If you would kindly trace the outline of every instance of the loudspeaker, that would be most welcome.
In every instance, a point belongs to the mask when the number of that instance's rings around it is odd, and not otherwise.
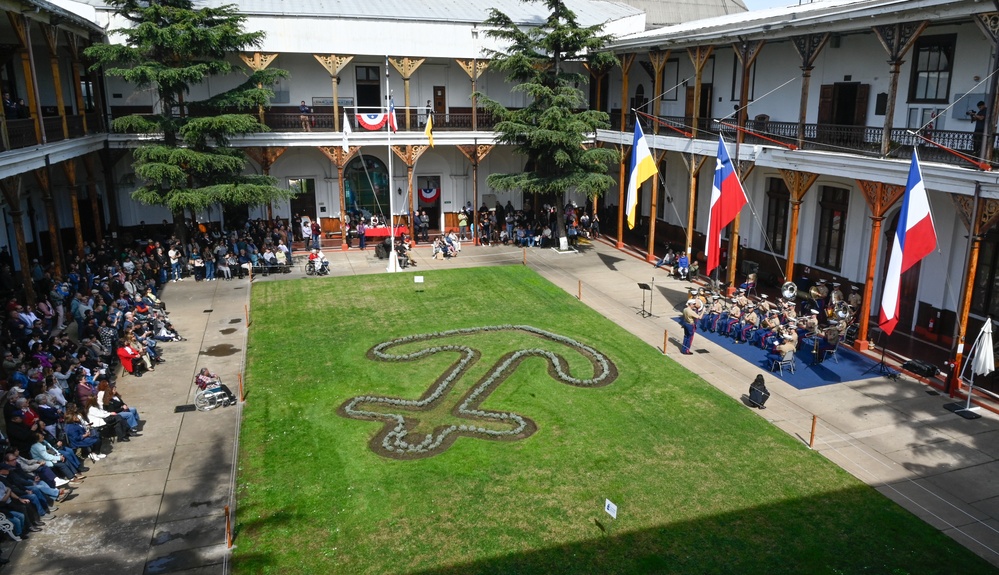
[[[902,364],[903,369],[924,377],[934,377],[939,373],[939,369],[937,367],[923,361],[912,359]]]

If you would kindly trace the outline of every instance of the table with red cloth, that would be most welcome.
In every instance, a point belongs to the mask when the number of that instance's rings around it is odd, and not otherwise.
[[[365,236],[369,241],[372,238],[387,238],[390,234],[390,232],[393,228],[385,227],[366,227]],[[399,225],[394,227],[392,234],[397,237],[404,233],[408,233],[410,229],[406,226]]]

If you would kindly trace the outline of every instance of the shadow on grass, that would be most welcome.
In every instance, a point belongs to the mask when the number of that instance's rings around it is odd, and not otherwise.
[[[586,519],[594,535],[587,540],[430,569],[405,572],[409,575],[542,574],[560,573],[585,574],[758,574],[879,573],[897,575],[921,573],[995,573],[999,571],[977,556],[864,485],[849,489],[634,531],[627,531],[627,505],[621,505],[617,521],[603,515]]]

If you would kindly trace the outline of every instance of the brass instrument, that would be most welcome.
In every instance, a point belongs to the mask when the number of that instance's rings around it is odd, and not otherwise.
[[[781,289],[781,293],[784,298],[788,300],[793,300],[797,293],[797,287],[795,283],[791,281],[788,281],[783,284]]]
[[[842,300],[836,302],[833,308],[835,313],[836,317],[841,320],[845,320],[850,315],[851,311],[850,307],[848,303]]]

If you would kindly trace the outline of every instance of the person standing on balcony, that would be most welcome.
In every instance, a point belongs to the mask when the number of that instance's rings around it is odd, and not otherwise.
[[[16,105],[9,92],[5,92],[3,95],[3,107],[5,116],[8,120],[17,118],[17,109]]]
[[[431,100],[427,100],[425,111],[425,116],[424,116],[422,125],[425,126],[431,117],[433,113],[433,108],[431,104]]]
[[[311,120],[310,115],[312,112],[311,108],[306,105],[306,101],[302,100],[300,106],[300,120],[302,129],[306,131],[311,132]]]
[[[29,119],[31,116],[30,111],[23,98],[17,100],[16,106],[17,110],[17,117],[20,119]]]
[[[980,156],[981,146],[986,130],[985,130],[988,111],[984,101],[977,102],[977,110],[968,110],[969,119],[975,123],[973,138],[973,155],[977,157]]]

